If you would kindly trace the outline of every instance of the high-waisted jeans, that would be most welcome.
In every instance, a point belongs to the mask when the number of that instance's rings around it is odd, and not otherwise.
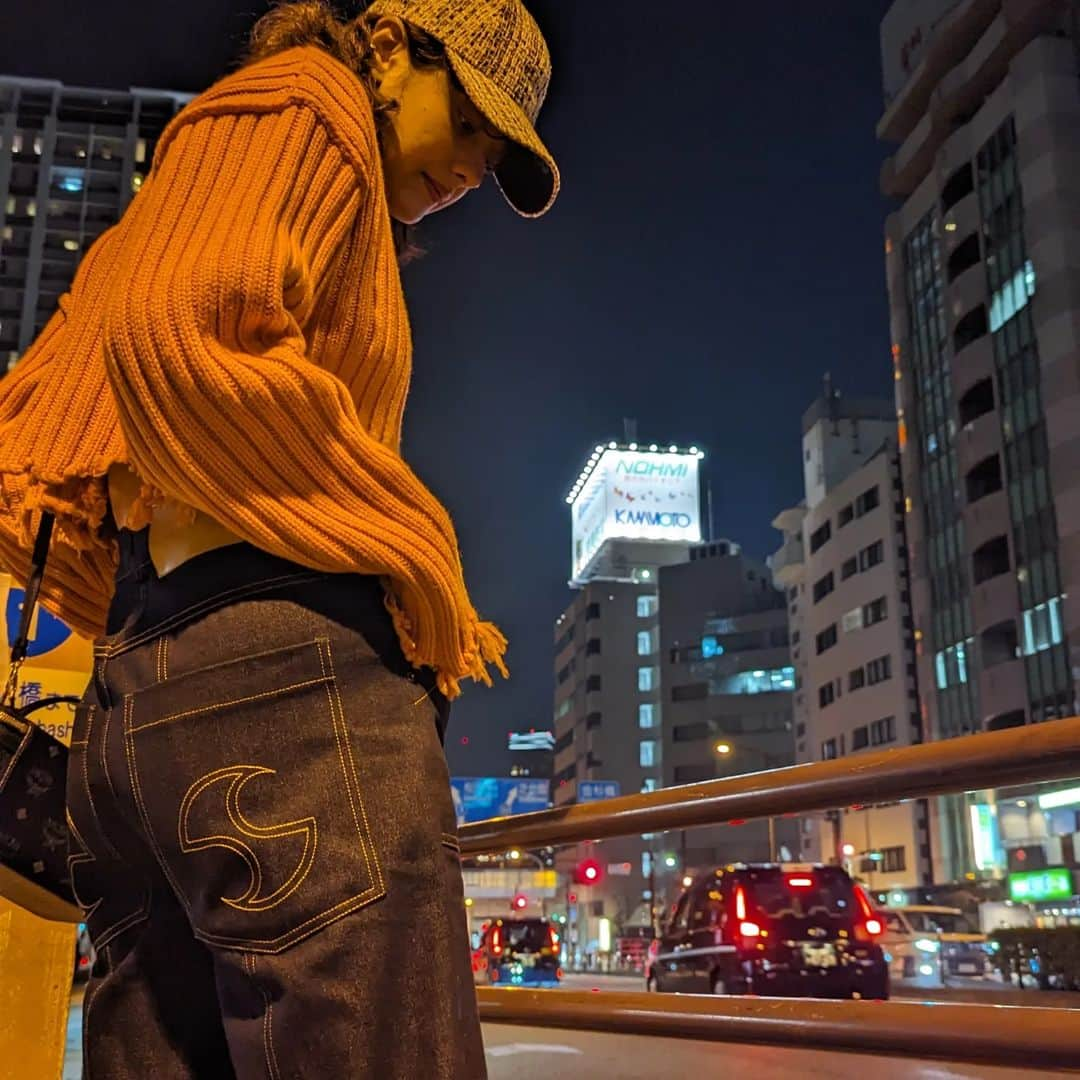
[[[68,783],[72,878],[98,956],[84,1002],[84,1064],[86,1080],[201,1078],[371,1078],[375,1080],[472,1080],[486,1076],[468,945],[456,825],[442,745],[447,710],[430,673],[412,669],[402,655],[376,578],[315,572],[244,543],[206,552],[159,579],[149,558],[148,532],[120,531],[121,559],[106,635],[95,643],[95,672],[76,715]]]

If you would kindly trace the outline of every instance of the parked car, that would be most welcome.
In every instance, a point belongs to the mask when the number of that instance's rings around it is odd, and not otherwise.
[[[948,976],[984,977],[989,969],[987,936],[977,929],[960,909],[941,906],[918,905],[891,908],[879,913],[886,929],[881,942],[890,959],[892,977],[938,986]]]
[[[559,964],[560,936],[555,924],[543,918],[523,918],[519,919],[495,919],[484,929],[478,955],[474,954],[473,968],[478,980],[500,985],[558,986],[564,975]]]
[[[680,896],[668,924],[650,948],[645,981],[648,991],[779,996],[889,998],[889,972],[878,938],[883,928],[867,897],[841,867],[801,864],[737,864],[699,875]]]

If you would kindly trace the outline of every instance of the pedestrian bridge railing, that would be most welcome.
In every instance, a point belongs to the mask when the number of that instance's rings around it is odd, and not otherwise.
[[[756,773],[466,825],[460,832],[462,853],[468,856],[600,840],[607,838],[744,821],[1080,777],[1080,717]],[[478,992],[484,1021],[659,1036],[780,1045],[1049,1068],[1080,1068],[1080,1018],[1073,1009],[905,1002],[833,1001],[610,992],[587,993],[480,987]]]

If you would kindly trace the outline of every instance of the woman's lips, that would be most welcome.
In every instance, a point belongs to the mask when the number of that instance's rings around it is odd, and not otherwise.
[[[425,172],[422,175],[429,192],[436,206],[440,205],[446,201],[449,193],[444,189]]]

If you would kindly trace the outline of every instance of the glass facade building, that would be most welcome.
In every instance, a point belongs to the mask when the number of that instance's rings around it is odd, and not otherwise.
[[[894,371],[922,706],[927,738],[943,738],[1052,720],[1077,712],[1076,683],[1080,670],[1080,370],[1080,286],[1075,164],[1080,148],[1080,55],[1076,23],[1052,0],[1034,0],[1023,9],[997,0],[942,5],[930,22],[911,5],[893,4],[881,32],[888,107],[878,124],[878,136],[894,145],[882,171],[882,188],[899,206],[886,223],[886,247]],[[1045,820],[1009,826],[1016,835],[973,836],[972,821],[1022,820],[999,792],[936,800],[936,881],[956,880],[968,872],[1014,872],[1028,855],[1022,843],[1041,836]],[[995,862],[976,857],[976,848],[996,851]]]
[[[0,76],[0,375],[9,371],[54,313],[59,297],[68,289],[82,257],[98,237],[119,219],[147,176],[159,135],[190,96],[171,92],[133,89],[125,92],[67,87],[58,82]]]

